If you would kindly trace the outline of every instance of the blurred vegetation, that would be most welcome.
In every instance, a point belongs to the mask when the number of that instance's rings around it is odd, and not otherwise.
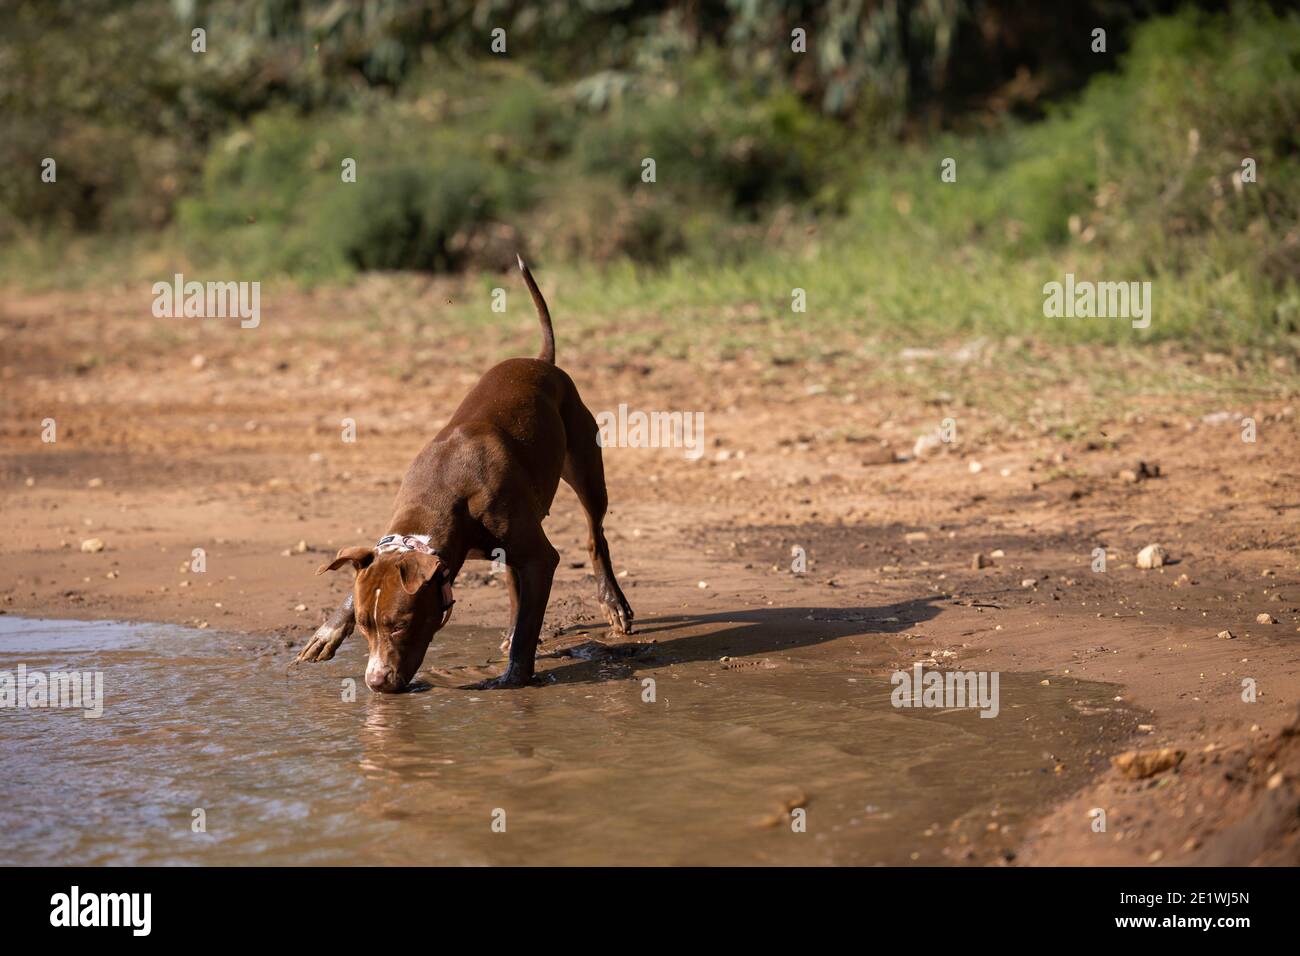
[[[505,268],[518,248],[578,279],[573,294],[662,308],[693,322],[755,297],[790,321],[919,335],[1014,334],[1042,307],[1042,285],[1071,270],[1083,278],[1157,281],[1158,322],[1140,334],[1114,320],[1058,322],[1042,334],[1102,340],[1162,339],[1268,348],[1294,341],[1300,322],[1300,15],[1246,0],[1219,11],[1154,2],[1037,4],[992,0],[834,0],[830,3],[450,0],[247,0],[18,0],[0,10],[0,230],[5,277],[31,277],[79,235],[134,253],[150,242],[198,265],[318,283],[390,268],[448,272]],[[810,289],[810,315],[789,315],[789,289]],[[58,158],[58,187],[39,181],[43,157]],[[207,53],[191,53],[191,27],[207,30]],[[1107,54],[1091,53],[1091,30],[1107,28]],[[506,29],[507,55],[490,51],[493,28]],[[807,30],[807,54],[791,51],[793,29]],[[956,159],[957,182],[940,182],[943,159]],[[1255,160],[1258,182],[1241,182],[1244,158]],[[655,159],[656,182],[642,182],[643,158]],[[342,182],[343,160],[356,160],[356,183]]]

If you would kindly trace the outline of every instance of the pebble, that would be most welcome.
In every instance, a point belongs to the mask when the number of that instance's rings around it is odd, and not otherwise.
[[[1230,630],[1226,629],[1219,632],[1216,636],[1221,639],[1230,640],[1235,639],[1236,635]]]
[[[1158,774],[1178,766],[1185,756],[1185,752],[1174,748],[1162,748],[1158,750],[1138,751],[1129,751],[1111,758],[1112,764],[1125,776],[1131,779],[1144,779]]]
[[[1277,620],[1268,613],[1259,613],[1256,618],[1256,623],[1261,624],[1276,624]]]
[[[1168,554],[1160,544],[1150,544],[1141,550],[1137,556],[1137,567],[1143,569],[1152,569],[1162,567],[1166,562]]]
[[[99,538],[89,538],[81,541],[80,550],[84,553],[96,553],[105,550],[105,542]]]
[[[1038,581],[1034,578],[1026,578],[1021,580],[1021,584],[1022,588],[1031,588],[1035,586]]]
[[[306,611],[308,607],[304,604],[300,603],[295,606],[294,610],[299,612]]]
[[[989,566],[993,563],[989,558],[982,553],[977,553],[972,557],[971,564],[971,569],[978,570]]]
[[[912,454],[914,458],[919,458],[931,451],[937,450],[942,444],[942,440],[940,432],[936,430],[935,432],[918,437],[914,444]]]
[[[1139,461],[1135,467],[1121,470],[1119,477],[1123,480],[1130,483],[1138,483],[1145,480],[1162,476],[1159,464],[1149,464],[1144,461]]]

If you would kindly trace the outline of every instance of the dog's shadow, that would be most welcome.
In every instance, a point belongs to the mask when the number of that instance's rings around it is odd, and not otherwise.
[[[768,607],[694,615],[666,615],[637,623],[633,640],[588,640],[539,654],[539,659],[562,659],[570,662],[546,670],[539,678],[543,683],[580,683],[630,679],[638,670],[690,662],[717,661],[722,657],[753,658],[795,650],[842,638],[896,634],[937,616],[940,610],[936,603],[949,597],[940,594],[872,608]],[[686,629],[702,631],[662,640],[659,636]]]

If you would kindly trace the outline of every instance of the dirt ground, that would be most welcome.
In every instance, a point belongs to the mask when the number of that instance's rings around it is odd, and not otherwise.
[[[1295,720],[1300,693],[1300,430],[1294,391],[1232,392],[1233,369],[1205,367],[1206,389],[1121,396],[1063,430],[1059,420],[1097,397],[1085,380],[1044,381],[1033,407],[1057,411],[1052,422],[998,401],[952,403],[868,382],[865,372],[885,361],[997,377],[997,360],[971,361],[959,348],[884,358],[869,349],[817,365],[743,352],[725,359],[686,361],[567,335],[562,302],[554,300],[559,358],[591,408],[702,411],[706,449],[697,461],[677,449],[607,449],[611,553],[642,625],[669,615],[700,619],[701,653],[739,660],[777,654],[782,641],[831,656],[844,635],[879,639],[881,674],[916,663],[1113,683],[1117,700],[1143,714],[1135,731],[1100,737],[1077,792],[989,851],[955,829],[938,833],[952,862],[1034,864],[1294,864],[1300,861],[1300,741]],[[349,587],[345,575],[315,577],[315,568],[339,547],[378,539],[404,468],[491,359],[536,352],[533,318],[520,312],[518,328],[411,333],[443,293],[429,290],[406,314],[337,334],[338,325],[383,303],[382,287],[367,283],[351,291],[281,294],[257,331],[216,320],[154,320],[145,297],[127,291],[6,296],[0,306],[4,411],[0,441],[0,601],[6,614],[144,620],[244,631],[264,638],[286,662]],[[586,560],[584,523],[574,495],[562,486],[546,530],[563,556],[548,612],[545,650],[563,648],[578,626],[601,621]],[[508,598],[484,565],[468,564],[458,583],[458,613],[505,625]],[[1108,759],[1127,750],[1182,750],[1179,765],[1142,779],[1128,779]],[[710,645],[708,627],[767,615],[780,618],[751,646],[734,635]],[[1156,542],[1168,550],[1169,564],[1147,571],[1134,566],[1139,549]],[[951,416],[958,440],[914,447]],[[1243,442],[1240,415],[1255,418],[1256,442]],[[791,573],[793,548],[807,554],[807,573]],[[194,548],[205,550],[206,572],[188,569]],[[43,420],[55,419],[56,442],[42,442]],[[356,420],[356,442],[342,440],[344,418]],[[1093,571],[1095,548],[1107,552],[1105,572]],[[1106,811],[1105,832],[1093,829],[1095,807]]]

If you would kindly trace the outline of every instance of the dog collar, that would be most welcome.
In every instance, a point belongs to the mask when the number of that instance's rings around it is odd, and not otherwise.
[[[429,544],[430,536],[426,535],[403,535],[389,534],[380,539],[375,548],[376,553],[417,551],[422,553],[439,556],[437,551]]]
[[[380,539],[375,548],[376,554],[391,552],[401,553],[413,551],[435,556],[442,567],[443,572],[441,597],[444,607],[443,618],[439,628],[445,627],[451,616],[453,606],[455,602],[451,585],[450,575],[437,550],[430,545],[430,535],[403,535],[389,534]]]

